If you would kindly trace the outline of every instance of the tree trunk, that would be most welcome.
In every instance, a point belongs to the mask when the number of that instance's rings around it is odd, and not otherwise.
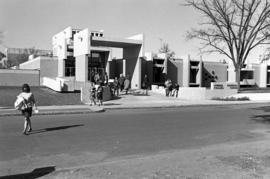
[[[241,68],[240,67],[236,67],[235,70],[236,76],[237,88],[237,92],[239,92],[240,88],[240,76]]]

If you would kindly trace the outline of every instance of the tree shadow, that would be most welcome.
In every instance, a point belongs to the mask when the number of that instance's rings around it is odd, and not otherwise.
[[[256,115],[252,116],[252,120],[258,122],[266,124],[270,124],[270,114],[266,115]]]
[[[119,105],[121,104],[113,103],[103,103],[104,106],[110,106],[115,105]]]
[[[65,129],[77,127],[84,126],[83,124],[79,124],[77,125],[73,125],[63,126],[48,128],[33,130],[27,134],[36,134],[40,133],[53,131],[60,130],[65,130]]]
[[[114,96],[114,94],[110,100],[110,101],[113,100],[117,100],[122,98],[119,96]]]
[[[133,96],[150,96],[150,95],[145,93],[145,91],[135,91],[131,93]]]
[[[49,174],[55,171],[55,166],[49,166],[47,167],[37,168],[32,171],[28,173],[17,174],[13,175],[4,176],[0,176],[0,179],[35,179]]]
[[[263,106],[255,108],[252,109],[259,110],[266,112],[270,112],[270,106]]]

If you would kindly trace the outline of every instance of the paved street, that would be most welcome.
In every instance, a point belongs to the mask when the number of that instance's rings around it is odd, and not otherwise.
[[[87,165],[129,157],[146,156],[164,152],[198,148],[205,146],[223,143],[238,142],[244,142],[258,140],[263,136],[252,131],[259,129],[268,129],[269,127],[267,111],[268,113],[270,108],[262,105],[231,105],[233,106],[203,107],[186,107],[166,109],[115,110],[102,113],[98,113],[66,115],[34,116],[32,121],[33,123],[33,132],[27,136],[22,135],[23,121],[22,117],[16,116],[8,116],[0,118],[0,176],[4,176],[30,172],[36,168],[44,167],[55,166],[56,170],[79,166]]]

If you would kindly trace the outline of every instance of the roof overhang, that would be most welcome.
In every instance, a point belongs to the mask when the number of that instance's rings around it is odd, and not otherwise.
[[[139,46],[143,44],[143,42],[139,40],[125,39],[116,38],[100,37],[92,37],[91,40],[91,46],[97,46],[108,47],[123,48],[133,46]]]

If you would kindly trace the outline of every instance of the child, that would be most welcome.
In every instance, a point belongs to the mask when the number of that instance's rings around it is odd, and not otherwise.
[[[23,84],[22,89],[22,91],[18,96],[23,98],[24,100],[24,106],[21,110],[22,114],[23,115],[25,120],[24,125],[23,134],[26,135],[27,135],[27,132],[31,132],[32,130],[31,122],[30,118],[32,115],[32,109],[34,106],[36,111],[37,109],[37,108],[35,100],[33,93],[30,92],[30,88],[28,84]]]
[[[119,96],[119,82],[116,76],[113,83],[113,92],[114,96]]]
[[[179,84],[175,83],[174,87],[173,88],[173,92],[172,96],[175,96],[177,99],[179,90]]]
[[[95,102],[96,94],[96,89],[93,85],[90,89],[90,106],[94,105],[92,104],[96,105],[96,100]]]
[[[99,107],[101,104],[102,106],[103,92],[103,88],[100,84],[97,88],[97,97]]]

